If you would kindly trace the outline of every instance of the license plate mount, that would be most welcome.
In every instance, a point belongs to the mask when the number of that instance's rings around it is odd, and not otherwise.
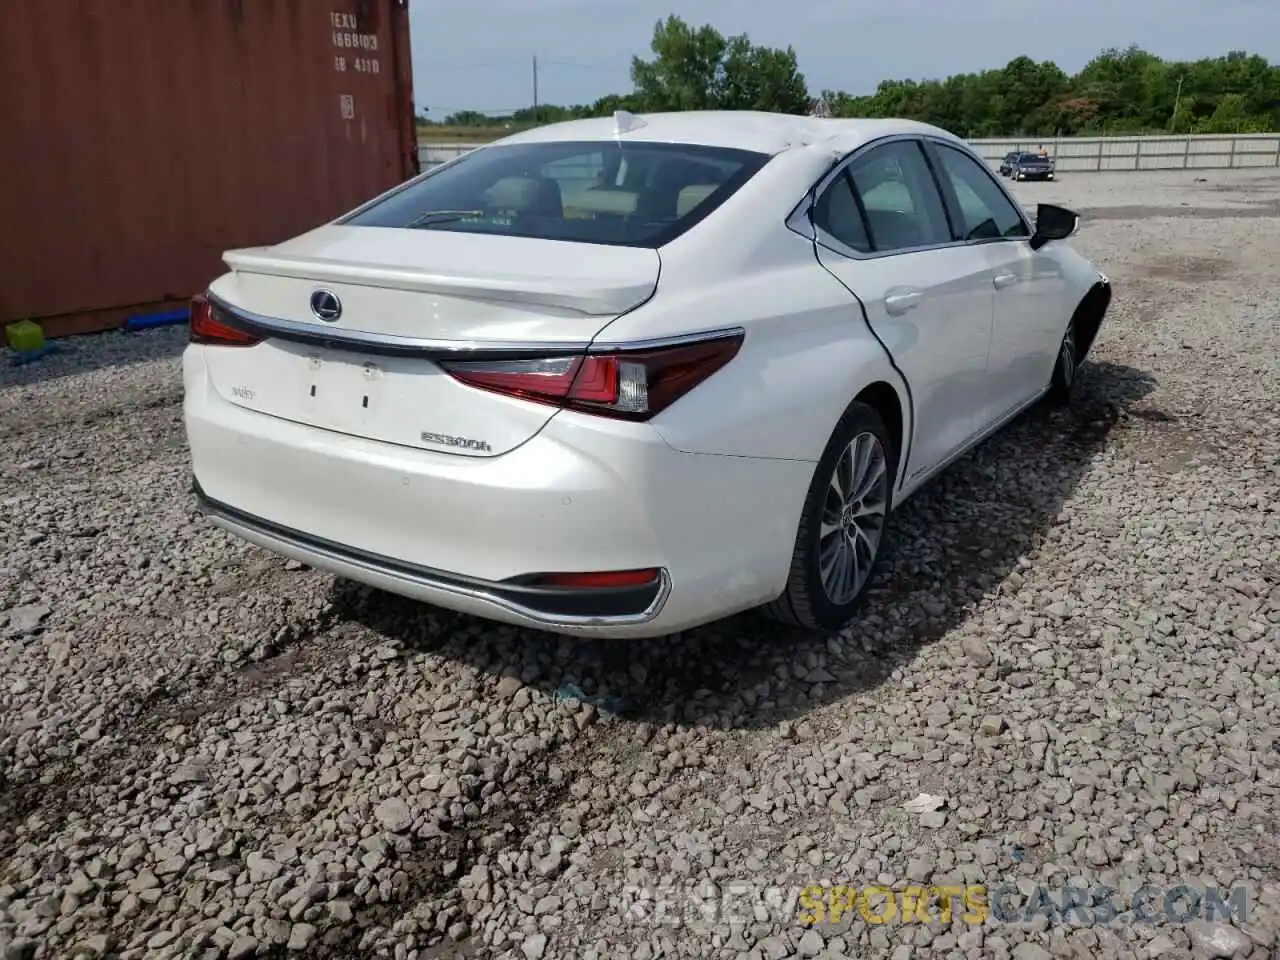
[[[302,403],[312,423],[335,429],[352,429],[366,423],[380,408],[385,372],[375,361],[316,351],[304,356],[300,390]]]

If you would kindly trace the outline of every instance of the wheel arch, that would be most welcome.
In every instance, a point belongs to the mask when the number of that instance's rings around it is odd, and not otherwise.
[[[892,489],[896,490],[901,485],[902,475],[901,465],[906,461],[909,443],[909,406],[900,395],[898,389],[886,380],[877,380],[862,388],[850,401],[864,403],[876,411],[884,423],[893,446],[894,468],[895,475]]]
[[[1110,282],[1100,278],[1090,286],[1076,307],[1071,318],[1076,335],[1077,365],[1081,364],[1090,352],[1112,300],[1112,288]]]

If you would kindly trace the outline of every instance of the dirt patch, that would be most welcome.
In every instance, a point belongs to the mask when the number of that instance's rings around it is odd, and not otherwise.
[[[1218,455],[1219,441],[1212,431],[1201,428],[1188,418],[1174,415],[1156,408],[1136,408],[1129,411],[1120,428],[1114,435],[1118,448],[1135,461],[1148,465],[1164,475],[1175,475],[1212,460]]]
[[[1167,255],[1149,259],[1139,267],[1140,274],[1148,278],[1186,283],[1199,283],[1222,280],[1230,277],[1234,271],[1234,265],[1226,259],[1200,256],[1183,256]]]

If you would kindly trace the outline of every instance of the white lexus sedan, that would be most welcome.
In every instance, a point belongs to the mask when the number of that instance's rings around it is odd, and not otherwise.
[[[1071,210],[1041,204],[1033,222],[977,153],[943,129],[904,120],[838,120],[744,112],[693,112],[593,119],[541,127],[467,153],[306,234],[275,246],[227,252],[228,271],[194,302],[184,363],[185,421],[199,503],[216,524],[272,551],[357,581],[462,612],[565,634],[633,638],[671,633],[759,605],[790,624],[831,631],[851,620],[882,551],[890,511],[946,466],[1043,396],[1066,397],[1110,304],[1110,282],[1067,243],[1079,220]]]

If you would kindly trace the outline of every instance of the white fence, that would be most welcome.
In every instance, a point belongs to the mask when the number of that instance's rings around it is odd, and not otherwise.
[[[1064,172],[1132,171],[1193,169],[1280,168],[1280,134],[1065,138],[1044,140],[1030,139],[976,139],[969,142],[990,162],[996,165],[1005,154],[1015,151],[1037,151],[1042,145],[1055,157],[1057,170]],[[426,170],[475,148],[478,144],[436,144],[420,140],[419,153],[422,169]]]
[[[452,159],[477,147],[482,144],[463,144],[459,143],[439,144],[424,140],[419,140],[419,162],[423,171]]]
[[[1241,168],[1280,167],[1280,134],[1243,134],[1230,136],[1214,135],[1092,138],[971,140],[971,144],[990,162],[997,163],[1008,153],[1016,151],[1035,152],[1042,146],[1054,156],[1056,169],[1064,172],[1229,169]]]

